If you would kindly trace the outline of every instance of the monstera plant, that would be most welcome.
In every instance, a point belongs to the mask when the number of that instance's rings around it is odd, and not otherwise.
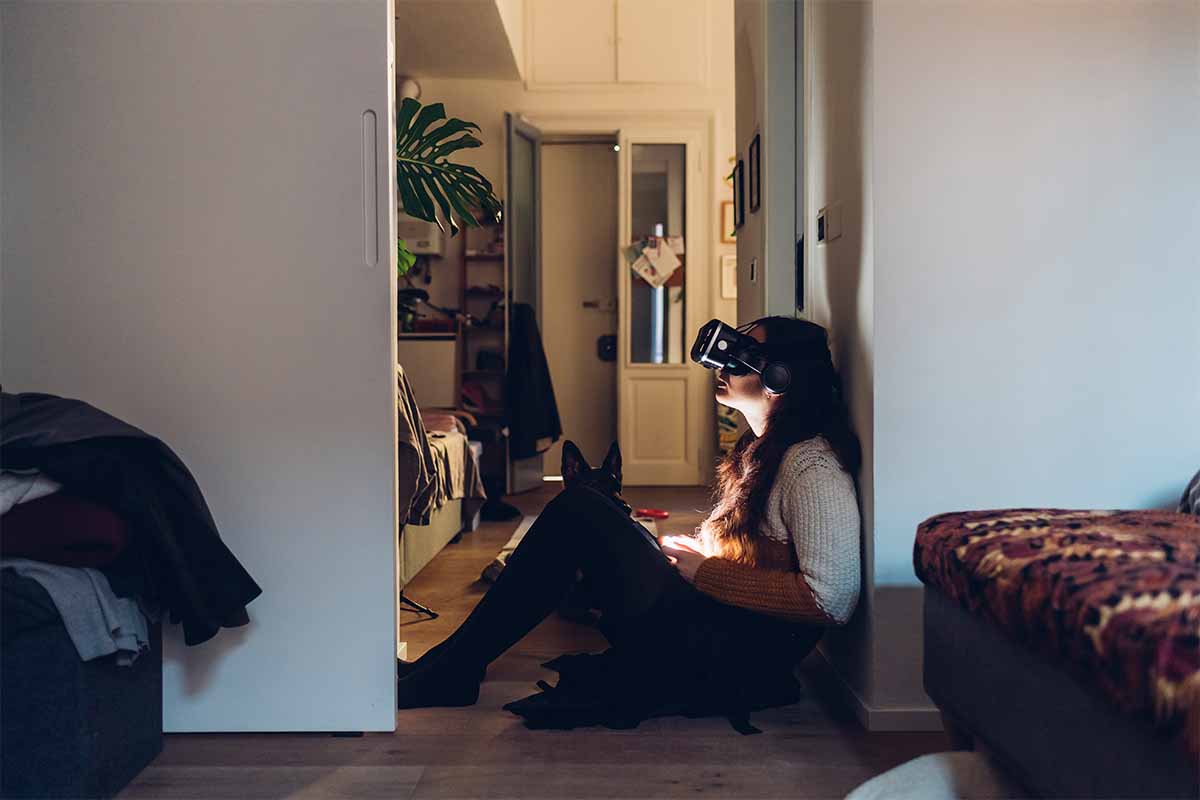
[[[452,237],[460,231],[460,222],[475,228],[486,222],[500,222],[503,204],[495,195],[491,183],[473,167],[453,162],[449,157],[460,150],[480,147],[483,143],[472,133],[480,130],[478,125],[455,118],[447,119],[443,103],[423,105],[413,98],[404,98],[398,113],[396,152],[398,197],[405,214],[437,224],[444,233],[448,226]],[[402,239],[399,244],[399,273],[404,276],[416,260]]]

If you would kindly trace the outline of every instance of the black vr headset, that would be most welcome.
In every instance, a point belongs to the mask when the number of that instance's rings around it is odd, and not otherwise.
[[[691,359],[702,366],[715,370],[726,370],[735,375],[744,375],[752,372],[759,375],[767,391],[777,395],[786,393],[792,381],[791,372],[785,363],[769,361],[763,353],[761,343],[752,337],[729,326],[717,319],[713,319],[701,328],[691,349]]]

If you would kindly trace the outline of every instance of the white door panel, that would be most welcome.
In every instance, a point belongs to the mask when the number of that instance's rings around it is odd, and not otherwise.
[[[390,0],[165,4],[79,3],[6,5],[3,12],[3,382],[7,391],[44,391],[82,398],[164,438],[192,469],[233,552],[261,585],[264,593],[249,606],[251,624],[190,649],[170,625],[164,648],[164,726],[170,731],[393,730],[395,629],[395,237]]]
[[[687,359],[692,336],[708,318],[710,275],[705,161],[708,157],[708,128],[698,127],[627,129],[621,132],[619,240],[623,248],[644,236],[660,220],[665,235],[684,235],[685,241],[681,287],[669,282],[656,297],[633,273],[623,255],[618,257],[618,428],[626,485],[697,485],[707,482],[713,425],[712,399],[707,371]],[[642,179],[634,186],[635,161]],[[661,172],[662,178],[656,183],[653,174]],[[653,212],[644,211],[650,205],[657,206]]]

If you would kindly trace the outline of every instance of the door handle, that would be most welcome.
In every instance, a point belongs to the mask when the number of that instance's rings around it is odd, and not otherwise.
[[[617,338],[615,334],[598,336],[597,343],[597,356],[601,361],[610,362],[616,361],[617,353]]]
[[[366,265],[371,268],[379,262],[378,234],[378,182],[377,119],[374,111],[369,109],[362,113],[362,168],[364,259]]]
[[[592,300],[586,300],[582,301],[581,306],[586,309],[598,310],[611,313],[616,311],[616,301],[611,299],[604,300],[594,299]]]

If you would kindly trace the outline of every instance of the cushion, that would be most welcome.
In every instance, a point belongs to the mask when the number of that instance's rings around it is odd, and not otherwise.
[[[994,623],[1010,638],[1064,666],[1122,711],[1146,716],[1200,755],[1200,517],[1163,511],[1076,511],[1053,509],[1016,509],[943,514],[923,522],[918,529],[914,557],[917,576],[969,611]]]
[[[59,565],[77,567],[102,567],[114,561],[129,544],[129,530],[123,519],[106,507],[63,492],[57,493],[17,505],[4,515],[0,530],[0,556],[31,559]]]

